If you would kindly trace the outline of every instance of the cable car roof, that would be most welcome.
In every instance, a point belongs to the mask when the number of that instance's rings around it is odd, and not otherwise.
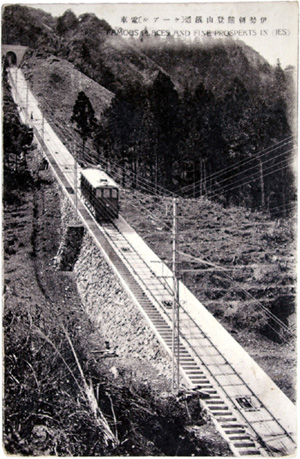
[[[113,180],[102,170],[98,168],[89,168],[81,170],[81,173],[85,178],[91,185],[94,188],[119,188],[118,184]]]

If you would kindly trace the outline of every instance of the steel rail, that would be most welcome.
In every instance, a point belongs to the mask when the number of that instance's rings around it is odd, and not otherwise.
[[[210,343],[210,347],[218,355],[211,355],[206,351],[206,355],[201,355],[201,345],[196,349],[192,340],[200,337],[192,333],[188,338],[181,332],[180,352],[182,357],[181,371],[186,380],[195,386],[195,380],[201,380],[209,395],[209,399],[200,401],[202,405],[207,407],[220,431],[229,444],[235,455],[280,455],[285,446],[282,442],[282,438],[287,438],[294,444],[292,437],[281,425],[268,409],[263,407],[271,418],[265,421],[259,418],[249,421],[235,400],[233,400],[225,386],[219,382],[209,366],[215,365],[221,372],[221,366],[215,357],[220,356],[224,361],[227,368],[229,367],[233,375],[238,377],[243,386],[261,403],[260,399],[254,393],[211,340],[201,329],[186,309],[181,305],[182,311],[196,329],[201,338],[206,340]],[[80,198],[78,214],[95,239],[97,244],[106,255],[106,259],[113,265],[114,270],[119,276],[128,291],[138,305],[149,322],[166,349],[170,352],[170,346],[169,335],[171,324],[170,316],[153,290],[158,287],[150,287],[138,271],[138,264],[136,260],[130,264],[130,255],[134,254],[142,265],[144,270],[148,270],[148,278],[154,275],[156,283],[163,286],[167,295],[171,296],[172,290],[168,283],[154,273],[151,268],[115,224],[98,225],[90,211]],[[63,190],[74,206],[75,198],[74,183],[70,182],[69,171],[65,171],[65,163],[59,164],[60,156],[50,151],[33,120],[29,123],[33,126],[34,134],[42,148]],[[265,423],[274,422],[281,429],[280,433],[272,432],[264,437],[271,436],[268,442],[279,442],[274,448],[264,440],[256,427],[256,423],[261,425]],[[124,249],[124,241],[132,252],[123,252],[118,243],[123,244]],[[236,413],[232,414],[232,404],[244,421],[236,420]],[[218,376],[229,378],[229,374],[220,372]],[[13,80],[16,98],[18,92]],[[204,361],[209,356],[210,362]],[[113,231],[113,235],[109,233],[108,229]],[[199,376],[193,378],[193,373]],[[144,297],[145,293],[151,297]],[[191,327],[187,330],[191,334]],[[235,386],[231,383],[231,387]]]

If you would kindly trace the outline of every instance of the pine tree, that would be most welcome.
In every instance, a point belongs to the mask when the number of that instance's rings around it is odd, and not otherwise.
[[[65,11],[63,15],[57,18],[56,30],[59,35],[63,35],[67,32],[70,31],[75,28],[78,24],[78,20],[76,16],[72,11],[73,10],[67,9],[69,10]]]
[[[157,145],[158,165],[161,174],[159,178],[162,185],[170,189],[173,189],[173,173],[174,163],[178,158],[178,145],[180,140],[182,124],[180,113],[181,113],[181,106],[178,94],[169,76],[160,71],[159,72],[149,92],[150,106],[157,128]]]
[[[79,93],[73,109],[73,113],[71,118],[71,122],[76,124],[77,129],[76,129],[79,133],[82,139],[83,154],[84,156],[85,144],[86,142],[93,132],[96,123],[95,114],[94,110],[91,103],[89,99],[83,91],[80,91]]]

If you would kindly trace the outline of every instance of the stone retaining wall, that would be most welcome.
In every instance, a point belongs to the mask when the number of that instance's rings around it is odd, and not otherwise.
[[[106,261],[90,235],[86,230],[79,257],[74,267],[74,272],[76,276],[78,289],[84,308],[93,322],[98,325],[105,340],[109,342],[111,348],[115,349],[118,356],[115,360],[115,366],[131,368],[135,376],[149,381],[149,377],[156,379],[165,378],[170,379],[172,366],[170,358],[161,345],[139,310],[124,290],[118,278]],[[63,225],[75,226],[78,222],[71,205],[64,196],[62,203],[62,221]]]

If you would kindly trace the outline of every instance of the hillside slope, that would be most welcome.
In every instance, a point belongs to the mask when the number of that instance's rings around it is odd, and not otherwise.
[[[180,274],[184,283],[204,305],[249,353],[254,359],[284,392],[294,401],[295,397],[295,343],[286,330],[279,327],[270,316],[270,312],[283,321],[290,332],[295,332],[296,324],[295,310],[296,306],[296,269],[295,220],[292,218],[286,221],[273,221],[261,213],[248,211],[238,208],[226,209],[203,198],[202,200],[179,200],[178,241],[178,251],[180,263]],[[172,252],[171,236],[172,216],[172,203],[171,198],[158,199],[142,193],[131,191],[122,194],[121,213],[157,254],[171,266]]]
[[[125,40],[117,36],[111,36],[112,29],[105,21],[98,19],[94,14],[84,14],[78,19],[72,12],[68,11],[60,18],[54,18],[41,10],[17,5],[5,6],[3,17],[2,39],[3,43],[12,44],[20,44],[47,54],[54,54],[73,63],[76,68],[108,89],[114,91],[134,82],[145,84],[149,79],[153,79],[159,68],[146,56],[140,53]]]
[[[104,331],[85,309],[77,287],[76,276],[71,267],[56,262],[66,243],[66,226],[73,224],[72,229],[83,229],[71,213],[52,174],[51,169],[41,170],[41,152],[35,147],[27,153],[24,169],[15,170],[16,161],[5,163],[4,223],[3,228],[5,269],[4,274],[4,306],[3,319],[5,360],[4,377],[3,446],[7,454],[25,456],[149,456],[154,455],[211,456],[230,455],[229,448],[202,412],[197,399],[182,402],[166,391],[170,383],[163,373],[159,377],[157,367],[153,366],[154,360],[160,353],[156,339],[155,357],[149,361],[147,351],[144,359],[132,348],[130,358],[122,356],[122,348],[131,346],[128,338],[130,327],[139,326],[145,332],[145,320],[134,311],[135,307],[122,289],[118,281],[95,247],[86,239],[82,254],[82,282],[88,275],[91,283],[93,274],[85,263],[92,258],[96,263],[96,272],[101,265],[104,288],[94,304],[106,314],[108,296],[112,309],[117,303],[122,315],[124,308],[132,309],[133,319],[125,334],[123,321],[123,336],[117,353],[110,353],[107,345],[120,338],[117,333],[109,343]],[[8,93],[9,87],[4,85],[5,116],[17,115],[17,109]],[[105,441],[105,428],[98,421],[103,415],[117,438],[117,444]],[[152,340],[149,333],[147,342],[131,332],[132,341],[143,341],[138,345],[148,350]],[[91,397],[97,406],[97,413],[89,408]],[[88,397],[86,390],[89,384]]]
[[[37,52],[33,52],[29,57],[28,53],[23,66],[24,73],[32,86],[37,97],[44,101],[45,106],[48,106],[52,116],[58,121],[59,120],[67,124],[70,120],[75,102],[79,91],[84,91],[87,96],[92,100],[96,118],[100,121],[102,112],[109,104],[114,95],[108,90],[74,68],[72,64],[66,60],[53,56],[43,57]]]
[[[3,7],[2,24],[2,44],[17,44],[29,47],[35,49],[41,49],[44,47],[50,50],[54,50],[57,41],[54,33],[56,25],[56,19],[50,14],[38,9],[26,7],[22,5],[11,5]]]
[[[266,60],[254,50],[241,41],[228,39],[203,40],[200,42],[188,43],[172,40],[166,41],[150,37],[144,39],[143,42],[135,41],[135,47],[145,54],[171,76],[173,82],[182,89],[194,90],[200,82],[218,98],[223,98],[231,87],[231,83],[237,78],[241,79],[249,92],[264,91],[272,81],[273,70]]]
[[[290,345],[286,345],[278,334],[278,330],[263,308],[273,313],[293,330],[295,323],[295,262],[294,219],[278,221],[272,220],[263,214],[236,208],[225,209],[221,206],[205,199],[195,200],[185,199],[180,206],[181,217],[179,225],[179,247],[185,283],[202,302],[238,340],[289,397],[294,400],[294,383],[295,357]],[[161,200],[138,192],[122,193],[121,213],[160,256],[171,260],[170,232],[161,223],[168,215],[170,227],[171,202],[167,199]],[[56,121],[52,121],[52,126],[71,150],[75,134],[65,121],[70,115],[68,103],[61,105]],[[33,91],[38,94],[40,76],[44,71],[45,60],[35,62],[35,76],[31,80]],[[46,98],[55,109],[55,103],[52,99],[55,82],[51,78],[46,85]],[[74,86],[79,86],[82,77],[78,71],[74,77]],[[90,143],[87,147],[90,157],[95,154]],[[115,174],[114,178],[121,183],[122,175]],[[124,185],[131,187],[131,183],[127,176]],[[43,98],[40,105],[48,109]],[[51,66],[51,59],[47,59],[47,66]],[[81,152],[77,141],[77,155]],[[155,217],[150,217],[149,212]]]
[[[238,339],[286,393],[294,400],[293,374],[295,369],[293,350],[281,342],[276,327],[273,331],[261,305],[284,321],[287,326],[293,329],[295,320],[295,228],[293,219],[272,220],[262,214],[231,207],[225,209],[205,199],[185,201],[184,217],[190,217],[183,224],[183,232],[181,252],[186,283],[205,305]],[[73,68],[81,63],[87,66],[83,70],[101,80],[103,76],[117,89],[126,85],[137,68],[135,80],[148,81],[148,75],[155,75],[153,66],[143,68],[145,61],[133,62],[138,53],[128,53],[124,40],[119,39],[108,41],[106,31],[110,29],[108,25],[89,14],[79,20],[65,17],[65,26],[57,37],[59,44],[55,52],[75,61],[74,66],[66,60],[49,56],[49,50],[40,56],[34,53],[25,63],[25,72],[30,80],[33,91],[40,101],[54,128],[71,150],[75,138],[80,139],[69,125],[72,107],[79,89],[83,89],[89,96],[99,117],[114,95]],[[187,62],[186,78],[190,77],[191,85],[197,84],[198,76],[192,63],[199,58],[200,80],[213,89],[215,98],[223,97],[230,86],[231,72],[236,66],[234,77],[246,75],[239,83],[232,103],[232,94],[227,94],[227,103],[242,110],[246,100],[250,108],[249,97],[258,85],[261,89],[261,98],[273,75],[270,67],[252,50],[236,43],[225,50],[221,42],[210,49],[198,51],[192,56],[186,51],[184,56],[177,52],[159,54],[157,48],[151,55],[151,60],[157,60],[157,66],[165,66],[180,86],[184,86],[181,70]],[[156,201],[148,196],[143,198],[137,209],[131,206],[131,198],[123,201],[122,210],[129,221],[161,256],[170,256],[170,239],[156,223],[143,216],[146,200],[152,213],[159,209]],[[240,144],[245,145],[244,158],[254,153],[247,150],[249,132],[242,131],[239,117],[235,126],[237,137],[241,134],[246,138],[238,139],[233,150],[229,150],[230,161],[241,152]],[[279,110],[284,108],[278,97],[272,118],[268,114],[273,142],[281,139],[279,129]],[[280,183],[292,184],[291,176],[280,175],[270,185],[282,194],[279,188]],[[95,66],[97,50],[94,37],[101,37],[102,53],[98,71]],[[232,111],[228,109],[226,131],[230,142],[237,141],[229,137],[233,130]],[[199,165],[199,150],[195,144],[195,162]],[[165,203],[157,214],[163,219],[165,210]],[[256,119],[256,112],[254,119],[264,127],[264,117]],[[222,150],[218,159],[225,162],[225,154]],[[143,145],[138,144],[136,154],[141,153]],[[210,157],[215,157],[215,150],[208,149]],[[116,150],[110,145],[110,154],[114,157]],[[75,22],[74,29],[67,23],[67,19]],[[89,141],[90,157],[95,154]],[[149,149],[152,158],[156,144]],[[87,59],[88,52],[95,56],[91,60]],[[220,79],[220,62],[224,65]],[[207,123],[207,132],[211,132],[211,125]],[[281,203],[277,201],[273,203],[282,209]],[[96,27],[99,35],[92,36]],[[206,106],[213,106],[209,98]],[[282,77],[282,71],[278,70],[278,77]],[[283,123],[287,135],[284,116]],[[255,123],[253,129],[259,130]],[[249,89],[244,90],[246,83]]]
[[[153,82],[159,70],[170,76],[176,88],[181,92],[188,87],[193,90],[200,82],[218,98],[224,96],[236,77],[241,78],[248,90],[255,91],[267,88],[272,80],[273,68],[257,52],[240,41],[226,40],[226,47],[224,41],[220,39],[190,43],[172,40],[167,41],[158,37],[145,37],[141,40],[127,40],[115,35],[109,24],[92,14],[84,14],[77,18],[69,9],[60,18],[54,18],[41,10],[15,5],[11,5],[4,8],[2,36],[3,43],[22,44],[41,51],[54,54],[70,61],[81,71],[108,89],[114,92],[134,83],[147,85]]]
[[[50,170],[39,171],[40,153],[35,150],[28,158],[29,170],[25,181],[12,175],[6,182],[6,197],[4,217],[5,305],[3,318],[5,359],[4,390],[3,445],[7,454],[25,456],[148,456],[172,456],[179,452],[183,456],[210,456],[231,455],[228,447],[202,412],[194,399],[186,405],[171,395],[163,396],[170,382],[162,374],[159,379],[153,361],[141,361],[132,350],[130,359],[122,357],[122,346],[126,347],[126,335],[120,344],[117,355],[103,354],[107,348],[108,337],[85,310],[77,289],[75,273],[58,269],[54,262],[56,258],[63,233],[61,209],[62,196]],[[73,353],[75,351],[86,378],[97,398],[101,410],[114,432],[117,430],[120,443],[117,448],[104,442],[103,432],[89,408]],[[103,275],[106,279],[106,294],[111,301],[129,303],[127,296],[121,289],[115,277],[106,264]],[[97,307],[106,311],[106,300],[105,295],[102,301],[98,299]],[[68,332],[73,348],[72,352],[64,331]],[[153,384],[154,378],[161,383]]]

